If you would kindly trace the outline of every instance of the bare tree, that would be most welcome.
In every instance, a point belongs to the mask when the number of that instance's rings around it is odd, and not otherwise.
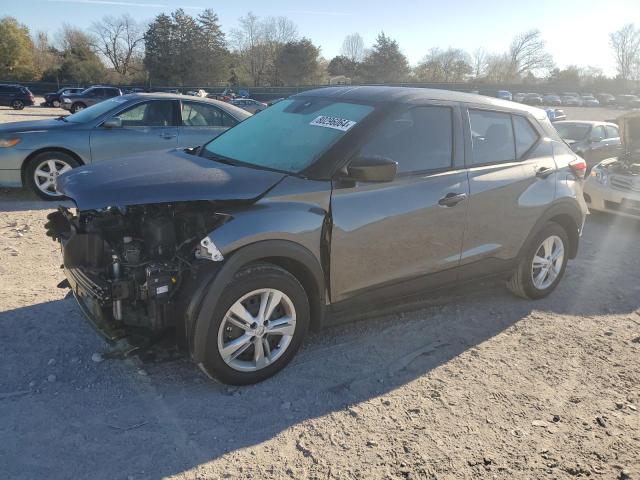
[[[472,75],[474,79],[478,79],[484,76],[486,71],[487,65],[487,57],[488,55],[486,51],[483,47],[479,47],[473,51],[472,56]]]
[[[486,66],[485,77],[488,82],[495,83],[502,83],[512,81],[514,76],[511,60],[507,54],[496,54],[492,55],[488,55],[486,61]]]
[[[460,82],[465,80],[472,71],[471,57],[463,50],[454,48],[449,48],[445,51],[438,48],[432,48],[422,61],[416,68],[414,72],[418,80],[432,82]]]
[[[139,64],[138,60],[141,58],[142,50],[144,43],[143,29],[128,13],[118,17],[110,16],[106,16],[100,21],[94,22],[91,28],[95,47],[109,62],[122,79],[132,72],[134,64]]]
[[[269,50],[266,44],[265,37],[264,25],[256,15],[250,12],[239,20],[240,27],[232,30],[230,35],[232,47],[236,52],[240,61],[240,66],[247,72],[255,87],[262,84],[269,57]]]
[[[640,73],[640,28],[636,28],[634,24],[628,24],[619,30],[610,34],[610,44],[614,52],[617,68],[619,78],[625,81],[633,79],[637,79]]]
[[[553,67],[553,61],[552,56],[545,50],[545,42],[542,38],[539,30],[533,30],[517,35],[512,42],[508,53],[510,60],[513,72],[517,77],[521,77],[530,73],[545,72]]]
[[[343,42],[341,50],[341,55],[345,56],[350,60],[354,62],[360,62],[364,59],[365,55],[364,41],[363,40],[359,33],[354,33],[346,36]]]

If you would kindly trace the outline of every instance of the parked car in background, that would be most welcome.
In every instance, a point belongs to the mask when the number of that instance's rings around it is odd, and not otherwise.
[[[589,107],[596,107],[600,106],[600,102],[592,95],[583,95],[580,97],[582,102],[582,106]]]
[[[189,98],[165,94],[133,94],[109,99],[69,116],[52,119],[4,124],[0,126],[0,186],[11,187],[26,186],[42,198],[49,199],[59,197],[53,185],[58,175],[79,166],[139,152],[178,147],[183,148],[201,145],[227,129],[250,116],[247,112],[226,103],[203,99]]]
[[[523,100],[527,94],[525,93],[518,92],[512,96],[512,100],[515,102],[522,103]]]
[[[638,219],[640,218],[640,112],[630,112],[617,119],[621,134],[622,150],[617,157],[607,159],[595,166],[585,184],[584,193],[585,199],[591,210],[613,213]]]
[[[638,100],[638,96],[629,94],[627,95],[620,95],[616,96],[615,101],[615,105],[620,108],[627,109],[634,108],[634,106]]]
[[[47,93],[44,96],[44,105],[48,107],[52,107],[57,108],[61,106],[61,101],[60,97],[65,94],[71,94],[80,93],[86,89],[83,87],[61,87],[57,92]]]
[[[62,108],[73,113],[79,112],[79,111],[111,98],[123,95],[122,91],[118,87],[100,86],[92,86],[79,93],[64,94],[60,96]]]
[[[278,98],[270,100],[267,103],[266,101],[267,106],[271,106],[285,99],[284,97],[280,97],[282,98]]]
[[[547,94],[542,97],[543,103],[545,105],[556,106],[560,106],[562,105],[562,101],[559,95],[555,94]]]
[[[481,95],[512,101],[513,99],[511,92],[504,90],[480,90],[477,92]]]
[[[0,106],[8,106],[16,110],[21,110],[26,106],[31,106],[35,104],[35,98],[28,88],[17,84],[0,84]]]
[[[536,106],[543,105],[543,99],[541,95],[536,93],[530,93],[526,94],[522,101],[522,103],[524,103],[528,105],[532,105]]]
[[[565,106],[582,106],[582,101],[579,95],[578,94],[572,95],[574,94],[561,94],[560,99],[561,97],[562,105]]]
[[[267,108],[267,104],[258,101],[253,99],[241,98],[235,98],[231,99],[229,103],[245,110],[249,112],[254,114],[263,110]]]
[[[58,178],[59,191],[74,202],[76,210],[61,208],[48,215],[47,234],[62,243],[65,275],[84,313],[113,341],[131,334],[155,337],[167,330],[182,336],[194,362],[209,375],[227,383],[241,385],[262,381],[284,368],[300,347],[307,331],[355,313],[362,314],[413,299],[433,289],[495,274],[518,296],[536,300],[548,296],[560,283],[569,259],[575,258],[586,211],[580,180],[586,165],[560,138],[542,111],[487,97],[440,90],[387,87],[330,87],[298,94],[280,102],[222,134],[193,154],[178,150],[140,155],[70,171]]]
[[[592,167],[604,159],[619,155],[622,149],[618,125],[612,123],[589,121],[561,121],[553,123],[560,136],[571,148],[575,152],[587,161],[588,168]]]
[[[564,110],[555,108],[546,108],[545,111],[550,121],[553,122],[565,120],[567,118],[565,113]]]
[[[207,98],[209,94],[203,89],[198,89],[200,90],[194,90],[188,91],[187,90],[186,95],[190,96],[194,96],[203,98]]]
[[[612,94],[606,93],[599,93],[595,95],[595,98],[599,101],[600,105],[605,106],[610,106],[615,105],[615,98]]]

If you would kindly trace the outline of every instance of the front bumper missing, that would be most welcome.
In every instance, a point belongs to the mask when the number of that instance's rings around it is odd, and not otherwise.
[[[101,285],[97,282],[89,275],[77,268],[73,268],[69,269],[65,268],[64,271],[72,292],[84,316],[92,327],[109,343],[113,343],[126,336],[124,329],[117,326],[110,316],[110,310],[109,295],[104,285]]]

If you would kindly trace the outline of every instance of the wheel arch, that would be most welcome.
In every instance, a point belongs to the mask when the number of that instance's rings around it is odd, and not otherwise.
[[[271,263],[285,269],[299,280],[308,296],[311,315],[311,327],[316,330],[322,326],[325,308],[326,290],[323,271],[319,262],[306,247],[288,240],[264,240],[244,246],[228,255],[219,266],[212,263],[208,272],[198,281],[200,285],[195,288],[186,309],[185,320],[185,333],[192,357],[199,364],[204,358],[211,318],[207,313],[213,311],[225,287],[237,272],[248,265],[256,263]]]
[[[25,175],[28,164],[38,155],[42,153],[53,152],[61,152],[66,154],[70,156],[76,160],[81,166],[87,163],[77,154],[71,150],[67,149],[63,147],[43,147],[32,152],[28,155],[22,163],[21,168],[21,176],[22,184],[25,185]]]

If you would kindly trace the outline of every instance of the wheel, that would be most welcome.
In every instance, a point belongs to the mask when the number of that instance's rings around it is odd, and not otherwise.
[[[241,270],[224,290],[212,315],[204,361],[200,366],[209,376],[231,385],[247,385],[262,381],[275,374],[286,366],[299,349],[309,325],[310,310],[306,292],[298,280],[286,270],[271,264],[253,264]]]
[[[53,108],[59,108],[60,106],[60,101],[58,100],[53,100],[51,104]]]
[[[71,156],[63,152],[53,151],[40,153],[30,160],[25,170],[25,182],[32,191],[41,198],[47,200],[59,199],[61,195],[55,191],[55,181],[58,176],[63,173],[79,166],[79,162]]]
[[[71,109],[70,108],[71,113],[75,113],[82,110],[86,108],[86,105],[80,102],[79,102],[72,104]]]
[[[23,109],[25,105],[23,101],[21,100],[13,100],[11,104],[11,107],[15,110],[21,110]]]
[[[516,295],[528,299],[538,299],[546,297],[555,289],[564,274],[568,258],[567,254],[569,243],[567,232],[556,222],[549,222],[531,241],[528,250],[521,259],[512,277],[507,283],[508,288]]]

